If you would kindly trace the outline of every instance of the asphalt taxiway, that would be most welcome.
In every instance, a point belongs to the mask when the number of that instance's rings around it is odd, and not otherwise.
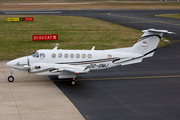
[[[76,107],[84,117],[85,119],[90,120],[99,120],[101,119],[106,120],[112,119],[123,120],[127,119],[140,120],[160,120],[179,119],[180,117],[180,47],[180,43],[177,41],[180,40],[180,35],[179,31],[180,27],[180,20],[176,19],[155,17],[155,15],[159,14],[180,13],[180,10],[81,10],[72,11],[68,10],[54,10],[58,13],[46,13],[47,11],[43,13],[31,13],[26,11],[22,11],[28,13],[12,13],[15,14],[52,14],[56,15],[77,16],[91,17],[123,25],[142,30],[151,28],[160,29],[166,29],[177,33],[177,35],[163,35],[166,37],[172,38],[175,42],[171,45],[163,47],[157,49],[154,56],[152,58],[144,59],[142,63],[138,64],[117,67],[105,70],[97,71],[93,71],[88,74],[82,75],[77,75],[78,82],[76,86],[71,86],[69,81],[63,81],[57,80],[56,76],[50,78],[59,88],[71,101]],[[6,14],[13,11],[2,11],[0,14]]]

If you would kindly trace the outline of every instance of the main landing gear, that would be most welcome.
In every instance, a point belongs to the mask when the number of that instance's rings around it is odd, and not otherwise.
[[[74,77],[71,81],[71,84],[74,85],[78,82],[77,81]]]
[[[9,82],[13,82],[14,81],[14,77],[12,75],[13,71],[11,69],[10,76],[9,75],[8,79]]]

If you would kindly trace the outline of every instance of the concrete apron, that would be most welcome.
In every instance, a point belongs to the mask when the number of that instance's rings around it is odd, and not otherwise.
[[[71,102],[56,86],[47,76],[41,76],[29,75],[28,73],[14,72],[13,75],[15,77],[15,81],[12,83],[7,82],[7,76],[8,78],[10,72],[10,68],[5,65],[9,61],[5,61],[1,60],[0,63],[0,120],[70,120],[75,119],[80,120],[84,120],[84,118],[76,108]]]

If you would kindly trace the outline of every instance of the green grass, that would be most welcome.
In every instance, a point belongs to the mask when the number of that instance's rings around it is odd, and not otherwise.
[[[132,46],[134,44],[133,39],[138,40],[142,34],[142,32],[138,30],[127,27],[92,18],[81,17],[61,16],[52,16],[33,15],[28,17],[34,17],[34,21],[32,22],[23,21],[19,22],[8,22],[5,20],[9,17],[27,17],[27,15],[21,16],[12,16],[8,15],[4,16],[0,16],[0,59],[12,59],[23,56],[23,50],[26,56],[39,49],[52,49],[56,43],[59,43],[59,49],[90,49],[94,46],[96,46],[96,49],[108,49],[126,47]],[[39,34],[58,34],[58,41],[32,41],[32,35],[37,35]],[[161,44],[164,45],[164,43]]]
[[[49,0],[0,0],[0,2],[16,2],[23,1],[21,2],[30,1],[34,1],[32,2],[37,1],[51,1]],[[54,0],[50,0],[52,1]]]
[[[70,10],[73,9],[78,10],[83,9],[180,9],[180,2],[174,1],[93,1],[69,0],[62,1],[60,0],[0,0],[3,4],[0,4],[0,9],[3,10],[37,10],[43,9],[41,10],[48,9],[66,9]],[[52,3],[56,2],[60,3],[62,2],[75,3],[87,2],[91,4],[48,4],[42,5],[36,4],[38,5],[26,4],[27,5],[19,4],[17,3],[23,3],[21,2],[29,3],[29,2],[34,3],[42,3],[47,2]],[[18,4],[9,4],[5,2],[16,3]]]
[[[164,17],[171,18],[180,19],[180,14],[162,14],[160,15],[156,15],[159,17]]]

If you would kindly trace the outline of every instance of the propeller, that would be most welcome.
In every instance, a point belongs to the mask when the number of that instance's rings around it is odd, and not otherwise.
[[[31,72],[29,59],[27,56],[27,65],[22,66],[24,67],[24,69],[28,70],[29,75]]]
[[[28,70],[29,76],[31,72],[29,59],[27,56],[27,60]]]

